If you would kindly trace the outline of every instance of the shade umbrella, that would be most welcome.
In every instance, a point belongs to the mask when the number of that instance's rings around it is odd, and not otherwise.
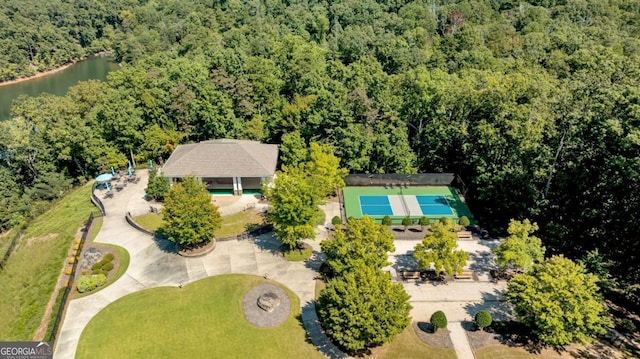
[[[115,176],[115,171],[113,165],[111,168],[111,174]]]
[[[131,176],[132,174],[132,166],[130,161],[128,161],[128,175]]]
[[[153,160],[149,160],[149,168],[152,169],[153,167]]]
[[[108,192],[110,189],[110,187],[108,181],[110,181],[113,177],[114,176],[110,173],[105,173],[96,177],[95,180],[98,182],[105,183]]]

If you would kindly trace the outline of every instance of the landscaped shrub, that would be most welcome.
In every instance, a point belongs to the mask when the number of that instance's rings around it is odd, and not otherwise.
[[[73,250],[76,251],[79,249],[79,244],[77,243],[73,245]]]
[[[470,225],[470,221],[467,216],[461,216],[459,220],[459,225],[465,227],[469,226]]]
[[[434,332],[442,328],[446,328],[448,323],[447,320],[445,313],[442,311],[437,311],[431,315],[430,321],[434,328]]]
[[[94,290],[99,287],[106,283],[106,276],[102,274],[93,275],[89,276],[84,275],[79,278],[77,284],[77,288],[78,292],[82,293]]]
[[[67,267],[66,269],[65,267],[65,272],[63,272],[67,275],[70,275],[72,271],[72,267]]]
[[[332,225],[337,226],[341,225],[342,221],[340,217],[338,216],[334,216],[331,221]]]
[[[382,218],[382,225],[387,226],[393,225],[392,224],[392,220],[390,216],[386,215]]]
[[[109,262],[104,264],[101,269],[104,272],[108,272],[114,268],[114,267],[113,263]]]
[[[101,261],[94,263],[91,268],[93,270],[91,271],[96,271],[101,269],[103,265],[104,264]]]
[[[76,260],[75,257],[70,257],[68,260],[68,264],[74,264]]]
[[[429,226],[430,222],[429,218],[425,216],[421,216],[419,220],[419,224],[421,227],[421,231],[425,230],[424,229],[424,227]]]
[[[492,317],[489,311],[485,310],[480,310],[475,316],[475,321],[477,326],[481,329],[483,329],[491,325],[492,321]]]
[[[111,262],[115,257],[113,253],[107,253],[102,260],[103,261],[106,263],[107,262]]]
[[[411,225],[412,223],[412,222],[411,218],[407,216],[402,219],[402,222],[401,222],[404,227],[405,232],[407,228],[407,227]]]

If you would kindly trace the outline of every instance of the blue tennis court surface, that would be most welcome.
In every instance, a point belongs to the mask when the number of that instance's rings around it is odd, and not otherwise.
[[[377,216],[394,215],[388,196],[359,196],[361,211],[363,215]]]
[[[447,200],[444,196],[436,195],[361,195],[359,198],[360,206],[362,215],[377,216],[404,216],[408,215],[419,216],[444,216],[453,215],[454,213]]]
[[[444,196],[422,195],[415,195],[416,199],[422,211],[423,215],[452,215],[453,212],[448,202]]]

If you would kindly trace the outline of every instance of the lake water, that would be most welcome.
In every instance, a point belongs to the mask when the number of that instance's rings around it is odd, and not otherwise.
[[[105,56],[93,57],[75,64],[64,70],[38,78],[0,87],[0,122],[10,118],[11,102],[19,96],[24,94],[32,96],[36,96],[43,93],[48,93],[56,95],[65,95],[70,87],[74,86],[80,81],[95,79],[105,81],[108,73],[119,68],[112,58]]]

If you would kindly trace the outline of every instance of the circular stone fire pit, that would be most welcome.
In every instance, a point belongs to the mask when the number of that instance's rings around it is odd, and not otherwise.
[[[289,297],[285,290],[277,286],[270,284],[260,284],[247,292],[243,298],[243,308],[246,319],[253,325],[259,327],[274,327],[286,320],[290,312],[290,302]]]

